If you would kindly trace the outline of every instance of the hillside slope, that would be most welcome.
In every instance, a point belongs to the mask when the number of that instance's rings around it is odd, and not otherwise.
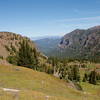
[[[97,60],[96,58],[98,58],[98,61],[100,61],[100,26],[97,26],[90,28],[86,30],[81,29],[77,29],[65,35],[60,42],[59,45],[58,49],[56,49],[50,53],[52,54],[54,52],[55,55],[57,56],[71,58],[80,58],[84,59]]]
[[[28,38],[26,37],[24,37],[18,34],[10,32],[0,32],[0,63],[2,64],[6,64],[7,62],[7,60],[6,60],[8,56],[15,55],[19,49],[20,45],[20,44],[23,40],[27,40],[30,46],[30,47],[34,49],[35,48],[38,55],[38,59],[39,59],[41,63],[41,59],[42,61],[46,59],[45,55],[44,55],[38,51],[38,49],[36,47],[35,43]]]
[[[0,57],[1,55],[4,59],[5,58],[9,55],[17,50],[18,50],[19,46],[20,46],[20,42],[24,40],[25,39],[27,39],[28,40],[30,45],[34,48],[35,48],[35,45],[29,38],[21,36],[21,35],[15,33],[9,32],[0,32]]]
[[[47,55],[48,55],[48,53],[57,48],[58,45],[60,41],[60,37],[49,37],[51,38],[47,37],[49,38],[45,38],[37,40],[34,41],[41,52],[42,52]]]
[[[16,66],[6,66],[0,65],[0,100],[15,100],[16,96],[16,93],[3,91],[3,88],[7,88],[20,90],[17,94],[17,95],[19,99],[17,100],[85,100],[83,99],[92,100],[100,100],[100,96],[99,95],[100,91],[100,87],[96,85],[91,85],[92,89],[91,87],[92,90],[97,90],[92,93],[82,92],[76,90],[70,87],[70,85],[64,81],[59,79],[55,77],[42,72],[33,71],[33,70],[27,68]],[[89,88],[90,85],[87,83]],[[85,85],[87,86],[86,83]]]

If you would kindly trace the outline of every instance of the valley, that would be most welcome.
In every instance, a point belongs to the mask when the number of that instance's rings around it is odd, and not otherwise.
[[[0,100],[100,100],[100,0],[0,0]]]
[[[30,39],[26,37],[24,37],[15,33],[9,32],[0,32],[0,43],[1,47],[0,52],[0,100],[34,100],[67,100],[75,100],[73,99],[81,100],[85,100],[83,99],[90,100],[99,100],[100,98],[100,70],[99,55],[95,55],[99,53],[99,39],[100,33],[99,35],[100,30],[99,25],[95,27],[91,28],[87,30],[76,30],[64,36],[62,39],[58,37],[50,38],[46,38],[38,40],[33,41]],[[87,53],[86,57],[87,56],[89,56],[87,51],[83,51],[87,48],[92,46],[93,47],[89,49],[89,53],[94,54],[92,60],[91,61],[88,57],[86,60],[84,54],[82,57],[78,56],[76,58],[77,52],[80,55],[79,49],[82,53],[82,54]],[[79,39],[85,37],[83,43],[79,44]],[[94,41],[90,42],[92,36],[92,39],[94,36]],[[85,41],[89,41],[84,44],[88,46],[83,46],[84,42]],[[85,40],[86,36],[87,36],[89,40]],[[76,48],[77,45],[77,49],[73,49],[73,45]],[[67,55],[72,55],[71,58]],[[96,48],[94,51],[91,49]],[[63,52],[66,51],[65,53]],[[84,59],[81,58],[83,57]]]

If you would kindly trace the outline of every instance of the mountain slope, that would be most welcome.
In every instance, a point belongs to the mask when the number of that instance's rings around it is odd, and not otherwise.
[[[39,50],[45,54],[48,55],[49,53],[50,52],[55,49],[57,48],[58,44],[60,41],[60,37],[49,37],[41,39],[35,41],[36,44]]]
[[[11,55],[15,55],[17,51],[18,51],[20,46],[20,42],[24,41],[22,40],[27,40],[29,44],[32,48],[35,48],[38,55],[38,59],[42,60],[43,61],[46,57],[37,50],[35,43],[28,38],[26,37],[24,37],[18,34],[10,32],[0,32],[0,63],[4,63],[4,62],[7,63],[6,61],[7,57]],[[3,62],[2,61],[3,59]]]
[[[20,46],[20,42],[24,40],[25,39],[27,39],[30,45],[34,48],[35,48],[35,45],[29,38],[21,36],[21,35],[15,33],[9,32],[0,32],[0,56],[3,56],[5,58],[9,55],[11,54],[9,53],[12,53],[17,50],[18,50],[19,46]]]
[[[97,57],[100,62],[100,26],[96,26],[91,28],[90,28],[86,30],[81,29],[77,29],[65,35],[60,42],[59,45],[58,49],[56,50],[55,51],[56,54],[54,55],[59,56],[71,58],[79,58],[81,57],[83,59],[87,59],[96,60]]]
[[[55,77],[42,72],[33,71],[33,70],[27,68],[16,66],[8,66],[0,65],[0,76],[3,76],[1,77],[0,78],[0,100],[15,100],[15,97],[18,96],[20,98],[17,100],[76,100],[82,100],[86,98],[88,100],[100,100],[99,94],[98,94],[100,90],[100,87],[96,85],[91,85],[87,83],[89,87],[90,85],[94,91],[93,93],[87,93],[87,94],[83,92],[78,91],[70,87],[70,85],[64,81],[59,79]],[[21,90],[18,93],[18,95],[15,94],[17,93],[3,91],[3,88],[10,89],[14,89]]]

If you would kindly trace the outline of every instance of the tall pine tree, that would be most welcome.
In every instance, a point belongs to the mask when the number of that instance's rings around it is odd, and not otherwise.
[[[36,60],[35,58],[36,54],[34,57],[34,52],[30,45],[28,44],[28,40],[23,40],[20,44],[20,46],[18,54],[18,65],[30,68],[35,69],[35,67],[36,65],[35,66]],[[35,51],[35,53],[36,53],[36,52]]]
[[[68,78],[69,80],[79,82],[80,81],[80,77],[79,68],[77,65],[72,65],[74,66],[70,66],[70,68],[68,70]]]
[[[89,76],[89,83],[94,84],[96,85],[97,83],[97,74],[95,70],[91,71],[91,72]]]

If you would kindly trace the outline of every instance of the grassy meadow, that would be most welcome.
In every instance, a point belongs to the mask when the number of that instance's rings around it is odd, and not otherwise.
[[[85,83],[81,82],[81,86],[82,85],[84,91],[79,91],[73,88],[71,88],[70,84],[65,82],[64,80],[61,80],[51,75],[46,74],[46,73],[34,71],[30,69],[22,67],[16,66],[8,66],[0,65],[0,100],[100,100],[100,85],[92,85],[88,83]],[[16,93],[12,92],[3,91],[3,88],[7,88],[20,90],[20,91]]]

